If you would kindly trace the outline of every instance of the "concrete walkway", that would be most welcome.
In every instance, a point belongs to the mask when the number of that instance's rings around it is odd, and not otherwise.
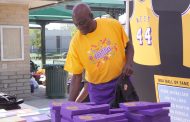
[[[34,107],[40,109],[40,108],[44,108],[49,107],[50,102],[53,101],[66,101],[67,99],[67,97],[62,99],[50,99],[46,97],[46,87],[42,85],[39,85],[39,87],[37,90],[36,88],[34,94],[31,94],[31,96],[30,100],[26,100],[23,104],[25,105],[23,106],[29,106]]]

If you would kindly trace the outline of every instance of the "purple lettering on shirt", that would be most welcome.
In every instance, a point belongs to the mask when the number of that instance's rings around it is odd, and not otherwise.
[[[96,52],[95,57],[97,59],[98,59],[102,58],[110,52],[111,52],[111,47],[109,46],[106,47],[101,49],[100,51]]]

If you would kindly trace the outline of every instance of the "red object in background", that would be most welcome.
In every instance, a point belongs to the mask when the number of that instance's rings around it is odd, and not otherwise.
[[[45,77],[45,69],[38,69],[33,75],[33,76],[38,83],[39,84],[43,84],[43,82],[46,82],[44,81],[39,79],[43,77],[41,76]],[[45,80],[45,79],[44,78],[44,80]]]
[[[38,84],[42,84],[42,81],[39,81],[41,74],[35,74],[37,73],[33,74],[33,76],[38,83]]]

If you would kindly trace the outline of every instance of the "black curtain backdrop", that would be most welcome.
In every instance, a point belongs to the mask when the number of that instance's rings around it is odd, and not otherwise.
[[[134,63],[133,67],[134,69],[134,73],[132,76],[132,80],[138,94],[140,98],[140,100],[149,101],[156,101],[155,87],[154,82],[154,75],[158,75],[169,76],[177,77],[190,78],[190,68],[184,67],[183,64],[183,43],[182,18],[181,13],[183,13],[188,7],[190,3],[190,0],[152,0],[153,8],[155,13],[159,15],[159,44],[160,52],[161,64],[158,66],[147,66]],[[133,1],[131,1],[130,4],[130,17],[133,11]],[[131,40],[131,32],[129,36]]]

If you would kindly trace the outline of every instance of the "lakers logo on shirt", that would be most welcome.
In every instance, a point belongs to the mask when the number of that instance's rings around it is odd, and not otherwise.
[[[190,67],[190,5],[187,10],[183,13],[182,14],[182,18],[183,34],[183,65],[187,67]]]
[[[142,65],[159,65],[160,63],[160,59],[159,42],[158,37],[159,39],[158,30],[158,21],[159,19],[152,9],[152,5],[151,0],[134,0],[134,7],[133,14],[130,20],[132,36],[132,39],[134,47],[135,52],[134,55],[134,62],[135,62]]]
[[[110,39],[105,38],[105,39],[100,40],[97,45],[91,45],[91,49],[87,52],[88,54],[89,60],[96,65],[97,68],[100,68],[101,66],[102,65],[114,55],[115,55],[115,51],[116,53],[118,46],[117,48],[117,44],[112,44],[110,40]]]

